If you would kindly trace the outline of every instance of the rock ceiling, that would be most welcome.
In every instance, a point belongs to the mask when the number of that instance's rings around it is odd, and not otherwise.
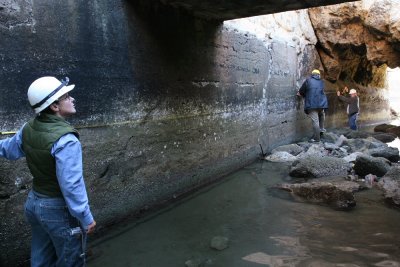
[[[400,66],[400,1],[396,0],[376,0],[372,1],[363,0],[363,1],[332,6],[313,8],[308,11],[316,34],[318,39],[318,43],[317,47],[325,70],[325,77],[330,81],[343,80],[353,81],[365,85],[383,85],[382,80],[374,81],[379,74],[383,74],[379,67],[383,67],[387,66],[393,68]]]
[[[130,0],[130,2],[139,4],[152,5],[156,6],[161,4],[185,10],[196,17],[212,20],[218,20],[220,21],[247,17],[270,14],[292,10],[304,9],[312,7],[322,6],[350,2],[349,0],[299,0],[231,0],[218,1],[212,0]]]

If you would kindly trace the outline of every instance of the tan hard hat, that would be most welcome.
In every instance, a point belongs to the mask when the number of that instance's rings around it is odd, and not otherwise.
[[[312,72],[312,74],[320,74],[320,71],[318,69],[314,69]]]

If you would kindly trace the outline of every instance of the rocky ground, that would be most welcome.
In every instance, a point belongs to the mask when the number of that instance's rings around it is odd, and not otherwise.
[[[289,174],[292,178],[292,182],[275,185],[272,190],[285,190],[296,200],[327,205],[337,210],[347,210],[356,207],[356,201],[353,195],[360,191],[375,187],[382,191],[382,196],[389,205],[400,208],[400,175],[399,152],[398,148],[390,147],[388,143],[398,138],[400,131],[398,126],[383,124],[375,127],[374,132],[354,131],[343,129],[337,129],[324,133],[319,143],[311,143],[304,141],[278,147],[271,151],[271,155],[266,155],[265,160],[278,162],[292,162]]]

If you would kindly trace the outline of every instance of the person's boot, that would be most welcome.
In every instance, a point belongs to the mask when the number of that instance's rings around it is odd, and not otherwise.
[[[326,129],[322,128],[320,130],[320,137],[322,137],[326,131]]]

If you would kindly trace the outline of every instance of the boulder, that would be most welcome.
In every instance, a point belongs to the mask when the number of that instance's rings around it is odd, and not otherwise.
[[[347,146],[351,149],[350,150],[349,152],[354,152],[358,151],[363,152],[368,150],[369,149],[377,148],[380,147],[387,146],[386,144],[379,141],[371,137],[369,137],[364,139],[359,138],[355,139],[347,139],[343,141],[343,145]]]
[[[351,168],[350,164],[341,158],[337,158],[328,156],[327,157],[313,156],[308,157],[299,159],[292,164],[291,169],[289,174],[293,177],[314,178],[334,176],[346,176]]]
[[[397,126],[387,129],[387,133],[391,133],[396,135],[398,138],[400,135],[400,126]]]
[[[339,135],[341,136],[335,141],[335,145],[339,147],[343,145],[348,139],[343,135]]]
[[[363,155],[365,154],[361,152],[354,152],[349,155],[345,157],[342,158],[347,162],[355,162],[358,156]]]
[[[361,176],[365,176],[369,174],[373,174],[379,176],[377,177],[381,177],[383,176],[387,173],[391,166],[391,162],[385,158],[379,157],[374,157],[366,155],[361,155],[356,158],[356,161],[354,165],[354,170],[357,175]]]
[[[272,154],[276,152],[282,151],[287,152],[295,156],[304,151],[304,149],[300,146],[296,144],[287,144],[289,145],[284,145],[277,147],[271,151],[271,155]]]
[[[228,244],[229,240],[227,237],[221,236],[216,236],[214,237],[213,237],[210,243],[210,247],[217,250],[221,250],[220,251],[225,249],[228,248]]]
[[[400,166],[394,166],[381,178],[378,183],[378,187],[383,190],[384,197],[387,202],[398,207],[400,207]]]
[[[325,142],[334,143],[338,140],[339,136],[336,134],[332,132],[326,132],[322,135],[321,140],[323,140]]]
[[[329,151],[325,149],[324,144],[323,146],[320,142],[319,144],[313,144],[307,148],[304,149],[306,150],[297,155],[297,158],[302,159],[300,158],[315,157],[324,157],[328,156],[329,152]]]
[[[397,136],[398,138],[400,135],[400,126],[392,125],[393,124],[389,124],[383,123],[385,124],[381,124],[375,127],[374,130],[375,132],[379,132],[386,133]]]
[[[367,138],[371,136],[371,133],[366,132],[362,131],[350,131],[347,135],[346,133],[346,137],[350,139],[363,138]]]
[[[324,143],[324,148],[330,151],[337,150],[339,149],[339,145],[338,147],[336,144],[328,142]]]
[[[265,157],[264,159],[268,161],[275,162],[292,162],[296,160],[298,158],[289,153],[284,151],[277,151]]]
[[[396,127],[395,125],[385,124],[379,124],[381,125],[377,125],[375,128],[374,126],[374,132],[380,132],[387,133],[387,130],[391,128]]]
[[[346,149],[342,147],[340,147],[340,148],[336,150],[332,150],[329,155],[330,156],[339,158],[343,158],[349,155],[348,154],[348,153]]]
[[[322,181],[320,178],[319,181],[314,181],[309,183],[289,184],[283,184],[278,186],[278,188],[289,192],[293,195],[294,198],[304,201],[314,203],[325,204],[335,209],[342,210],[346,210],[356,207],[356,202],[353,193],[354,189],[359,187],[358,183],[343,180],[343,184],[344,183],[350,184],[347,187],[342,185],[342,187],[330,182]]]
[[[400,160],[399,152],[398,148],[390,147],[381,147],[377,148],[371,149],[368,151],[370,153],[368,154],[374,157],[382,157],[387,159],[391,161],[392,162],[396,162]]]
[[[185,263],[185,266],[188,267],[198,267],[203,266],[203,261],[200,259],[189,259],[191,260],[187,260]]]
[[[395,134],[391,133],[377,133],[373,134],[373,137],[378,140],[384,143],[388,143],[393,141],[398,137]]]

